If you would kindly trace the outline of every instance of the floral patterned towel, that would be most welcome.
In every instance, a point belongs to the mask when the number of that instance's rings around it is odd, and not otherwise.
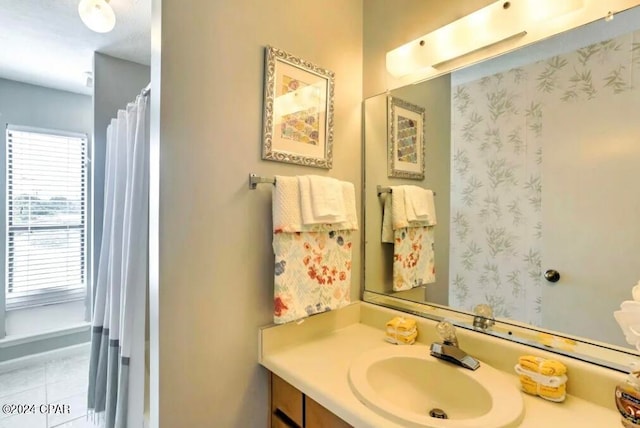
[[[422,285],[435,282],[434,247],[434,230],[433,226],[402,228],[394,230],[394,252],[393,275],[393,291],[404,291]]]
[[[275,258],[274,304],[274,322],[279,324],[300,319],[313,314],[339,308],[350,303],[350,295],[352,252],[352,242],[351,231],[275,233],[273,239]]]

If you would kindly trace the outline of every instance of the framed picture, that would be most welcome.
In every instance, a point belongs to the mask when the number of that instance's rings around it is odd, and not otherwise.
[[[263,159],[329,169],[332,165],[333,119],[334,73],[274,47],[267,46],[265,54],[264,114],[262,152]]]
[[[425,175],[425,148],[424,137],[425,109],[395,97],[388,96],[388,176],[422,180]]]

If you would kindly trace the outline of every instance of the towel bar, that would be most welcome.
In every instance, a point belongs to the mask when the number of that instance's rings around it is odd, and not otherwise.
[[[377,195],[380,196],[384,193],[392,193],[392,189],[389,187],[382,187],[381,185],[377,185]]]
[[[275,185],[276,181],[275,178],[257,176],[251,172],[249,175],[249,189],[253,189],[252,190],[256,189],[258,183],[259,184],[265,183]]]
[[[377,185],[377,195],[380,196],[384,193],[392,193],[392,189],[389,187],[382,187],[381,185]],[[436,192],[434,190],[433,195],[436,196]]]
[[[257,184],[270,184],[275,185],[277,180],[273,177],[266,177],[258,176],[250,172],[249,177],[249,187],[252,191],[257,188]],[[379,196],[384,193],[391,193],[392,189],[389,187],[382,187],[381,185],[377,185],[377,195]],[[433,192],[434,197],[437,192]]]

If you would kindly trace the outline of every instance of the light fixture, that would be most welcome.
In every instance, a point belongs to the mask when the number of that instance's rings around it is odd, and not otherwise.
[[[386,66],[389,73],[398,78],[441,66],[448,62],[472,53],[527,34],[527,28],[537,23],[560,16],[583,7],[583,0],[514,0],[495,2],[483,8],[404,45],[386,53]]]
[[[114,28],[116,20],[115,14],[108,2],[108,0],[81,0],[78,6],[78,12],[84,24],[90,29],[99,33],[105,33],[110,31]]]

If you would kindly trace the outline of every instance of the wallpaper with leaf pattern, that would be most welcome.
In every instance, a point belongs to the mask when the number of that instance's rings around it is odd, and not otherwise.
[[[600,101],[606,109],[604,97],[630,91],[640,91],[640,31],[635,32],[528,65],[492,75],[452,88],[452,169],[450,279],[449,304],[470,310],[478,303],[487,303],[494,309],[496,316],[511,318],[537,325],[541,323],[540,314],[542,278],[541,253],[542,232],[541,215],[542,200],[541,167],[544,144],[553,143],[553,135],[545,135],[545,111],[548,106],[566,103],[591,103]]]

